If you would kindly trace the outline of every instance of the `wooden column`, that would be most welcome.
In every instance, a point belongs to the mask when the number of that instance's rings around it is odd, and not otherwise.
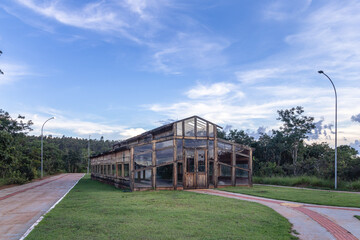
[[[214,160],[214,171],[213,175],[214,179],[214,187],[217,188],[218,184],[219,169],[218,160],[218,152],[217,135],[217,131],[216,127],[212,127],[214,128]]]
[[[231,182],[234,187],[236,184],[236,174],[235,176],[236,170],[234,166],[236,165],[235,145],[233,143],[232,146],[232,152],[231,167],[232,165],[231,170]]]
[[[249,182],[249,186],[251,187],[253,186],[252,179],[253,169],[253,165],[252,167],[253,162],[252,149],[250,149],[249,154],[249,169],[250,169],[248,177]]]
[[[155,168],[156,164],[156,154],[155,147],[156,149],[156,144],[154,141],[152,144],[152,166],[153,164],[152,173],[152,188],[155,189],[156,189],[156,166]]]
[[[173,143],[174,152],[173,157],[174,162],[173,165],[173,187],[176,191],[177,187],[177,160],[176,162],[177,158],[177,142],[175,137],[174,136]],[[174,130],[176,126],[176,125],[175,123],[174,126]]]
[[[130,187],[131,191],[134,191],[134,185],[135,181],[134,176],[134,149],[135,148],[131,147],[130,152]]]

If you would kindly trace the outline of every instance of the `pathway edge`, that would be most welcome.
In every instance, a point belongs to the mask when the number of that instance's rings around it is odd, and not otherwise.
[[[30,227],[22,236],[19,240],[24,240],[30,233],[35,227],[36,226],[41,222],[45,215],[53,209],[57,204],[61,202],[64,197],[74,188],[77,184],[85,175],[84,173],[83,176],[75,182],[73,186],[56,202],[43,214],[42,214],[36,222],[30,226]]]

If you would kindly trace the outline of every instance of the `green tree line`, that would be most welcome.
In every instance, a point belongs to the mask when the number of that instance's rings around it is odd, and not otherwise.
[[[304,176],[302,175],[315,176],[324,179],[334,179],[334,159],[335,153],[334,149],[330,147],[328,143],[317,143],[307,144],[305,141],[311,132],[315,129],[314,117],[304,116],[304,108],[299,106],[289,109],[278,111],[278,120],[282,121],[282,127],[278,130],[272,130],[271,133],[261,133],[259,138],[255,139],[244,131],[235,129],[231,130],[227,133],[223,132],[218,132],[221,137],[238,143],[248,145],[255,148],[253,166],[254,175],[260,177],[283,176]],[[347,145],[342,145],[338,147],[338,177],[343,180],[349,181],[353,181],[360,178],[360,158],[357,150]]]
[[[8,112],[0,109],[0,173],[1,183],[5,184],[16,183],[22,183],[33,179],[39,177],[41,160],[40,154],[41,136],[28,136],[32,130],[31,126],[34,125],[32,121],[25,121],[25,117],[20,115],[16,118],[12,118]],[[52,137],[52,135],[44,137],[44,174],[53,174],[61,172],[86,172],[87,168],[88,154],[88,139],[68,137]],[[109,150],[115,142],[108,140],[104,141],[103,137],[99,140],[90,139],[91,154],[97,154]]]

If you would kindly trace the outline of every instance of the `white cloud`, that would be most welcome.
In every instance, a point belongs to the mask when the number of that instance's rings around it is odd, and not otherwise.
[[[103,136],[107,139],[111,139],[116,140],[129,138],[145,132],[146,130],[142,128],[135,128],[122,125],[110,124],[103,122],[97,122],[88,120],[80,119],[75,119],[71,117],[65,115],[63,111],[58,110],[51,108],[39,108],[39,113],[26,113],[21,115],[26,116],[26,119],[31,119],[35,125],[32,126],[33,130],[31,134],[37,135],[41,135],[41,128],[43,124],[46,120],[52,116],[57,118],[48,122],[44,128],[44,134],[47,135],[51,134],[55,136],[69,135],[74,136],[86,138],[90,135],[93,137],[98,137]],[[11,114],[15,116],[17,114]]]
[[[187,97],[193,99],[201,98],[206,97],[223,96],[234,90],[235,86],[234,84],[222,82],[218,82],[220,83],[215,83],[208,86],[207,85],[199,84],[197,86],[190,90],[186,92]],[[243,96],[244,95],[242,92],[238,92],[238,94]]]

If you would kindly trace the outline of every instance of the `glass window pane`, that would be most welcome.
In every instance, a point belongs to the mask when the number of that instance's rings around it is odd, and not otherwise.
[[[129,164],[124,164],[124,177],[129,177]]]
[[[176,129],[177,136],[182,136],[182,122],[177,122],[176,124],[176,128],[177,130]]]
[[[209,123],[208,125],[209,127],[209,137],[214,137],[214,125]]]
[[[169,148],[165,149],[156,151],[156,163],[157,165],[168,162],[173,162],[174,160],[174,149],[172,148]]]
[[[148,152],[150,153],[147,153],[139,155],[135,155],[134,158],[134,163],[135,169],[138,169],[147,167],[152,165],[152,152]]]
[[[213,161],[209,161],[208,168],[208,180],[210,184],[214,184],[214,163]]]
[[[207,122],[206,122],[202,120],[197,118],[197,127],[196,125],[197,131],[197,136],[199,136],[202,137],[200,136],[206,137],[207,135]]]
[[[220,169],[218,180],[218,184],[221,185],[231,185],[231,167],[225,166],[223,165],[219,165],[219,171]]]
[[[194,118],[190,118],[192,119],[185,120],[184,123],[185,136],[195,136],[195,127]]]
[[[232,165],[232,152],[226,151],[218,150],[218,161],[229,165]]]
[[[177,149],[177,160],[183,160],[183,141],[181,140],[176,140],[177,142],[176,141],[177,147],[176,145]]]
[[[197,151],[198,161],[198,172],[205,172],[205,151],[203,150],[199,150]]]
[[[152,151],[152,144],[149,144],[145,145],[134,147],[134,152],[135,156],[137,154],[141,154],[145,152]]]
[[[176,163],[178,164],[177,167],[177,185],[179,186],[183,186],[183,163],[181,162]]]
[[[169,164],[171,165],[160,166],[162,167],[157,167],[156,174],[156,187],[173,187],[173,164]]]
[[[210,160],[214,160],[214,141],[209,141],[208,144],[208,159]]]
[[[173,140],[167,140],[169,141],[165,141],[156,143],[156,149],[159,149],[167,147],[173,146]]]
[[[114,164],[112,164],[112,175],[115,176],[116,176],[116,165]]]
[[[185,139],[184,142],[185,143],[185,147],[190,148],[196,148],[203,147],[207,147],[207,140],[201,140],[189,139]]]
[[[227,150],[231,150],[232,152],[232,145],[227,143],[219,142],[218,143],[218,148],[220,149]]]
[[[195,162],[194,151],[192,150],[187,150],[186,153],[187,168],[187,172],[192,172],[192,174],[195,170]]]
[[[151,187],[152,185],[151,177],[152,173],[151,174],[152,170],[150,169],[146,169],[148,170],[139,171],[135,172],[134,178],[135,182],[135,187]]]

